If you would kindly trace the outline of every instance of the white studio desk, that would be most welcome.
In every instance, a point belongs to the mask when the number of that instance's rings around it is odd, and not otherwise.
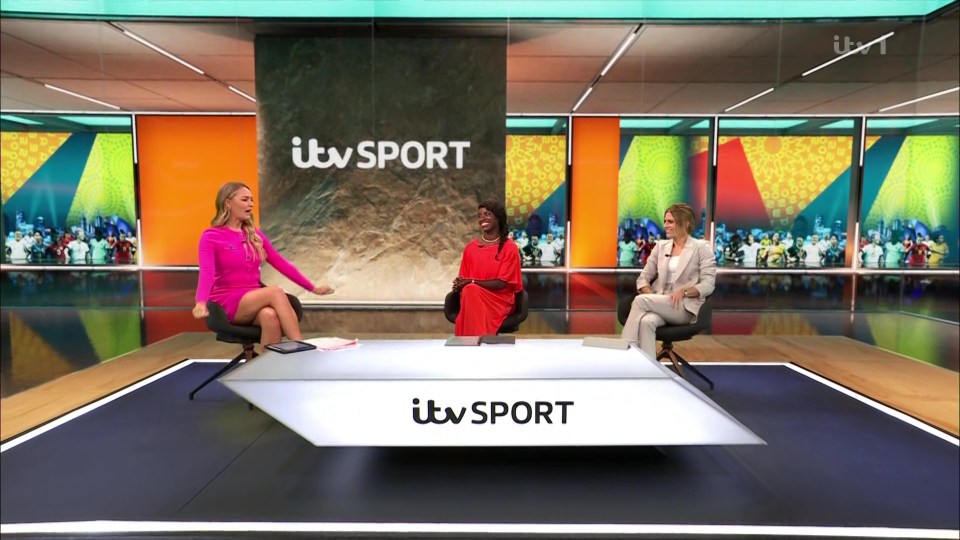
[[[365,341],[355,348],[329,352],[315,350],[285,355],[270,352],[220,378],[221,383],[317,446],[417,447],[422,446],[557,446],[713,445],[766,444],[692,385],[636,349],[622,350],[582,347],[580,340],[518,340],[516,344],[446,347],[443,340]]]

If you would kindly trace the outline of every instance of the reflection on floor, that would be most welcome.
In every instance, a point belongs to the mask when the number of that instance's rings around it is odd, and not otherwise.
[[[73,372],[114,358],[183,332],[206,332],[203,322],[190,316],[197,272],[3,272],[0,276],[0,396],[5,397]],[[860,276],[763,274],[718,276],[713,335],[834,335],[847,337],[954,371],[960,370],[960,276],[925,276],[915,274]],[[530,294],[530,317],[521,327],[519,335],[607,335],[620,333],[615,312],[617,296],[632,292],[637,274],[539,274],[524,274],[525,286]],[[438,306],[430,309],[352,309],[308,308],[303,323],[304,331],[344,336],[359,333],[446,335],[453,332]]]

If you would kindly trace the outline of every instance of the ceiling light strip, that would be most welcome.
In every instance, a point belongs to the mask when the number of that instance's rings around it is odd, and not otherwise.
[[[255,98],[231,85],[227,85],[228,89],[241,96],[252,102],[256,103],[257,102]]]
[[[868,49],[873,45],[886,39],[894,35],[893,31],[886,34],[844,54],[826,62],[818,66],[803,73],[800,77],[804,77],[832,64],[854,54],[858,53],[863,50]]]
[[[591,85],[586,90],[577,102],[575,106],[573,107],[572,112],[574,112],[580,107],[590,94],[595,86]]]
[[[600,76],[604,77],[607,73],[639,36],[639,32],[642,26],[638,25],[627,37],[607,63],[601,72]]]
[[[204,71],[156,45],[141,37],[125,29],[121,29],[122,33],[132,39],[157,52],[167,57],[196,72],[201,75],[205,75]]]
[[[116,110],[120,110],[120,107],[103,101],[58,87],[44,82],[44,87],[94,103]]]
[[[776,87],[771,87],[766,90],[728,108],[723,111],[728,112],[759,98],[774,91]]]
[[[919,102],[944,95],[960,90],[960,86],[956,87],[925,96],[901,103],[880,109],[878,112],[882,113],[883,112]]]

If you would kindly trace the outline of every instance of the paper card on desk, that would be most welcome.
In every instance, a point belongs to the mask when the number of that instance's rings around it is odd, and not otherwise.
[[[480,336],[455,336],[447,339],[444,346],[476,346],[480,345]]]
[[[485,335],[480,338],[480,344],[489,344],[493,345],[508,344],[512,345],[516,343],[516,340],[515,336],[509,335]]]
[[[625,350],[629,349],[631,343],[627,340],[613,338],[591,337],[587,337],[583,339],[582,346],[587,347],[592,347],[612,349]]]
[[[326,337],[324,338],[316,338],[305,341],[316,346],[318,350],[327,351],[333,351],[355,347],[359,345],[359,341],[356,339],[347,339],[335,337]]]

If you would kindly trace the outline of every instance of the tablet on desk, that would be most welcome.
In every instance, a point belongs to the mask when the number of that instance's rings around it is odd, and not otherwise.
[[[266,345],[266,349],[277,352],[282,354],[286,354],[299,352],[316,349],[316,346],[309,343],[298,341],[285,341]]]

